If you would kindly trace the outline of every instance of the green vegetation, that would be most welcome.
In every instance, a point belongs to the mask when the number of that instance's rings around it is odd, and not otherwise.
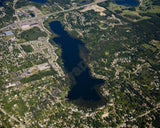
[[[3,0],[2,1],[0,0],[0,5],[3,4],[4,10],[2,11],[0,11],[0,14],[4,15],[2,14],[4,13],[5,14],[3,18],[3,15],[1,18],[0,16],[0,22],[1,20],[0,24],[0,28],[3,27],[4,27],[9,23],[11,23],[17,18],[13,17],[13,15],[15,12],[12,7],[13,5],[13,0],[7,0],[3,1]]]
[[[24,31],[21,33],[21,38],[26,40],[27,41],[37,40],[39,36],[40,37],[45,37],[48,35],[46,33],[41,31],[38,27],[34,27],[34,28]]]
[[[150,45],[146,44],[142,44],[143,47],[147,49],[151,49],[154,53],[157,49],[156,48]]]
[[[160,49],[160,41],[159,41],[154,40],[150,42],[151,44],[155,46],[159,49]]]
[[[31,5],[35,6],[40,9],[42,4],[41,3],[37,3],[27,0],[22,0],[24,1],[19,0],[19,2],[18,0],[15,7],[18,8],[20,8],[24,6]]]
[[[22,47],[24,51],[28,53],[29,52],[33,52],[33,47],[32,49],[31,45],[21,45],[21,47]]]
[[[37,27],[23,32],[19,35],[20,30],[13,30],[15,35],[19,42],[12,42],[3,40],[7,38],[9,41],[9,37],[0,38],[0,108],[4,109],[8,114],[16,118],[28,127],[48,127],[120,127],[121,123],[126,123],[126,127],[160,127],[160,110],[157,106],[160,101],[160,91],[159,87],[160,73],[160,17],[160,4],[159,0],[144,0],[140,6],[134,7],[120,6],[113,3],[113,0],[108,0],[97,5],[107,8],[104,12],[107,16],[100,16],[99,12],[91,10],[86,12],[80,12],[81,9],[50,16],[44,23],[45,27],[49,30],[48,23],[56,20],[61,21],[67,31],[73,36],[83,41],[88,51],[84,49],[80,50],[81,56],[89,65],[91,71],[96,78],[104,78],[107,83],[99,89],[99,93],[102,94],[107,103],[103,106],[98,108],[88,109],[83,106],[83,101],[79,100],[77,104],[74,102],[69,102],[66,98],[70,85],[68,77],[60,77],[57,72],[52,69],[44,71],[38,71],[36,68],[31,74],[25,75],[28,69],[36,65],[48,62],[51,57],[48,57],[50,50],[45,47],[42,54],[32,50],[33,44],[29,45],[30,41],[25,44],[16,44],[27,41],[36,40],[40,37],[45,37],[48,35]],[[61,10],[54,2],[65,9],[93,2],[93,0],[87,0],[86,3],[79,3],[84,0],[74,0],[75,5],[69,0],[48,0],[48,3],[44,4],[37,3],[26,0],[18,0],[16,6],[18,8],[28,5],[32,5],[37,7],[45,14]],[[0,18],[0,27],[6,26],[14,20],[12,9],[13,1],[5,0],[5,12],[7,12],[5,17]],[[0,111],[0,127],[21,127],[19,123],[13,120],[6,114]],[[61,56],[62,51],[52,39],[56,36],[53,32],[49,41],[53,46],[58,57],[56,62],[64,71],[63,62]],[[21,45],[24,50],[31,54],[24,54],[20,52],[21,48],[16,45]]]
[[[57,73],[52,69],[48,71],[39,71],[38,74],[35,74],[29,77],[24,78],[20,80],[22,84],[23,83],[24,84],[32,81],[39,80],[46,76],[56,75],[55,74]]]

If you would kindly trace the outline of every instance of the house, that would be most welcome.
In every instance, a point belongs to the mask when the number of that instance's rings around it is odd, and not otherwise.
[[[113,103],[111,102],[108,103],[110,104],[108,105],[113,106]]]
[[[30,27],[38,25],[38,23],[34,23],[29,25],[32,26]]]
[[[13,31],[9,31],[5,32],[5,34],[6,36],[13,35]]]

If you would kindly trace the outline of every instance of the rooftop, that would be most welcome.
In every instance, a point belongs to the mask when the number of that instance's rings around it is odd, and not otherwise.
[[[9,31],[5,32],[5,34],[6,36],[13,35],[13,32],[12,31]]]

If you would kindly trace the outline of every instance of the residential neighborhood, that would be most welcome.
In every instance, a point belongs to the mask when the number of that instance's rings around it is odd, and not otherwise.
[[[126,128],[160,128],[160,35],[160,2],[157,0],[133,0],[132,2],[116,0],[43,0],[38,1],[34,0],[2,0],[0,3],[0,95],[0,127],[9,128],[28,128],[32,127],[53,128],[73,127],[80,128]]]

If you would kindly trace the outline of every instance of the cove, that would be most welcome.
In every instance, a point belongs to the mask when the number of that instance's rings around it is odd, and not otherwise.
[[[80,101],[82,105],[87,104],[91,105],[92,107],[93,103],[95,105],[104,103],[104,98],[99,94],[98,88],[106,82],[102,79],[97,79],[91,76],[89,67],[87,65],[84,61],[83,57],[80,56],[81,48],[85,48],[85,44],[81,41],[80,40],[75,38],[68,34],[68,32],[64,30],[64,28],[61,23],[62,22],[56,21],[54,21],[49,23],[50,28],[54,33],[58,35],[57,37],[53,38],[53,41],[61,47],[62,51],[62,58],[64,66],[65,69],[68,75],[70,80],[71,88],[68,94],[67,98],[71,101]]]
[[[139,5],[139,1],[135,0],[115,0],[115,3],[119,5],[130,6],[138,6]]]

